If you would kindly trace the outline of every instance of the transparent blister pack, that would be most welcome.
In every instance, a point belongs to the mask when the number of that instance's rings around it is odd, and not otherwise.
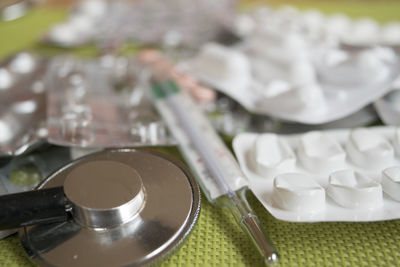
[[[197,78],[204,83],[235,99],[248,110],[254,113],[272,116],[281,119],[309,124],[317,124],[329,122],[343,118],[361,109],[379,98],[389,91],[400,70],[400,64],[397,55],[389,48],[380,48],[362,49],[355,51],[341,50],[337,48],[316,47],[306,43],[304,39],[296,34],[285,33],[287,36],[270,36],[266,38],[254,38],[232,47],[227,47],[213,43],[203,46],[198,55],[181,63],[180,68]],[[275,38],[280,40],[273,42],[267,41]]]
[[[205,41],[213,39],[224,26],[229,24],[233,17],[236,1],[228,0],[218,1],[200,0],[194,4],[188,1],[174,0],[167,1],[151,0],[128,1],[122,0],[115,1],[97,0],[90,0],[88,1],[80,1],[71,11],[66,21],[52,27],[44,37],[45,42],[64,47],[73,47],[94,42],[101,45],[114,41],[132,41],[138,44],[154,44],[177,45],[195,47]],[[179,10],[179,15],[175,12]]]
[[[233,142],[233,147],[242,170],[249,180],[250,188],[267,210],[275,217],[281,220],[297,222],[352,221],[376,221],[400,219],[400,129],[395,127],[376,127],[307,132],[295,135],[280,135],[269,133],[262,134],[244,133],[236,136]]]
[[[44,85],[42,78],[46,70],[47,66],[46,60],[28,52],[22,52],[13,56],[1,63],[0,68],[0,156],[12,156],[26,152],[40,142],[45,136],[47,132],[43,124],[46,117],[46,99]]]
[[[86,147],[112,147],[158,145],[169,145],[174,144],[174,140],[169,136],[167,129],[147,98],[143,86],[146,76],[141,74],[141,69],[137,61],[123,57],[105,56],[95,60],[86,61],[63,57],[52,61],[49,73],[46,78],[46,85],[48,89],[48,106],[47,113],[48,141],[55,144]]]

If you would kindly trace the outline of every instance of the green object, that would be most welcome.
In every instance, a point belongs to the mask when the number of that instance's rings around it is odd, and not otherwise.
[[[27,164],[22,166],[21,166],[17,169],[15,169],[11,170],[9,177],[9,181],[13,183],[14,184],[22,186],[35,185],[39,183],[42,179],[42,178],[41,174],[39,170],[34,164],[30,163]]]
[[[400,17],[400,1],[392,0],[355,0],[351,1],[337,0],[291,0],[248,0],[246,1],[242,1],[243,5],[242,4],[243,9],[250,9],[256,6],[262,5],[267,3],[275,7],[291,4],[301,10],[317,9],[326,14],[343,13],[355,19],[369,17],[379,22],[383,22],[398,21]]]
[[[180,90],[177,86],[175,82],[171,80],[162,80],[152,83],[152,89],[155,99],[161,99],[179,92]]]
[[[303,266],[307,267],[320,266],[400,266],[400,220],[364,223],[292,223],[280,221],[271,216],[250,192],[249,202],[257,214],[266,232],[273,242],[280,254],[280,266]],[[214,208],[203,196],[202,203],[202,208],[198,222],[193,231],[185,242],[166,260],[162,262],[161,266],[261,266],[261,261],[251,242],[231,218],[229,210]],[[30,48],[42,51],[55,50],[47,47],[43,47],[35,44],[33,36],[42,32],[52,23],[63,17],[63,13],[59,10],[49,9],[38,9],[31,14],[12,22],[0,22],[0,57],[2,58],[21,49]],[[316,8],[321,6],[322,10],[330,13],[337,12],[346,12],[357,17],[370,15],[381,21],[400,20],[400,2],[374,1],[314,1],[311,6],[306,6],[303,2],[295,1],[303,8],[311,7]],[[31,266],[30,262],[20,244],[17,236],[14,235],[0,241],[0,266],[9,267]],[[164,147],[157,149],[177,157],[181,158],[176,148],[172,147]]]

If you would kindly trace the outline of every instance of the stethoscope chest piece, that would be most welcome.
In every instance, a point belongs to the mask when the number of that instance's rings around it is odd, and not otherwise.
[[[41,189],[63,186],[71,219],[65,221],[24,227],[20,232],[21,241],[29,256],[41,266],[110,266],[143,265],[158,261],[180,243],[189,233],[197,219],[200,208],[200,196],[199,189],[194,179],[184,165],[170,157],[150,150],[114,149],[93,154],[75,161],[49,176],[40,186]]]

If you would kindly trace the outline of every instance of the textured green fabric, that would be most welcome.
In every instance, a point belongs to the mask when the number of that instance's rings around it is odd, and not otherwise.
[[[284,222],[274,219],[261,205],[250,192],[249,194],[250,203],[260,218],[262,224],[281,255],[280,266],[400,266],[400,220],[370,223],[292,223]],[[251,243],[236,224],[227,210],[219,209],[212,206],[203,197],[200,217],[193,231],[181,247],[162,263],[163,266],[261,266],[260,258]],[[65,11],[57,9],[39,9],[33,11],[27,16],[14,22],[0,23],[0,58],[22,49],[31,49],[37,51],[57,54],[60,50],[34,44],[36,39],[50,24],[63,19],[65,15]],[[371,15],[382,21],[396,19],[400,20],[400,2],[389,4],[380,0],[378,4],[368,1],[364,4],[326,1],[321,3],[314,1],[314,7],[321,7],[325,12],[345,11],[355,16]],[[30,266],[30,262],[20,244],[17,236],[15,235],[0,241],[0,266]],[[161,148],[160,150],[179,157],[176,148]],[[83,48],[79,51],[90,54],[90,49]],[[313,4],[298,4],[305,8]]]
[[[274,219],[259,203],[251,193],[249,195],[250,202],[258,215],[264,228],[273,241],[281,256],[280,266],[338,266],[342,267],[349,266],[400,266],[400,220],[370,223],[292,223],[284,222]],[[161,266],[262,266],[257,252],[244,234],[231,218],[229,211],[218,209],[212,206],[203,197],[202,202],[202,208],[198,222],[191,234],[180,248],[173,253],[167,260],[163,262]],[[0,266],[29,266],[29,262],[19,243],[17,236],[13,236],[0,241]]]

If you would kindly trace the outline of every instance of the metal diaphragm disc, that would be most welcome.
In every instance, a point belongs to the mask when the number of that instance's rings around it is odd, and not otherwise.
[[[141,265],[151,263],[160,259],[180,243],[189,233],[197,219],[200,208],[200,194],[198,186],[186,167],[175,159],[160,153],[148,150],[122,149],[112,149],[90,155],[73,162],[49,176],[39,187],[44,188],[63,186],[69,175],[81,175],[82,187],[96,187],[96,176],[101,178],[98,182],[102,183],[102,193],[98,195],[98,204],[95,194],[86,198],[67,191],[66,196],[71,196],[77,203],[72,203],[95,217],[99,217],[104,226],[98,227],[90,222],[76,216],[66,222],[25,227],[20,230],[21,241],[29,256],[42,266],[110,266]],[[136,206],[130,205],[130,213],[133,207],[137,207],[131,218],[111,221],[104,221],[108,217],[101,212],[120,211],[122,206],[126,207],[131,201],[137,201]],[[108,180],[127,184],[128,191],[122,192],[115,190],[118,186],[111,186],[109,191],[105,189]],[[92,171],[90,167],[95,167],[100,164],[112,170]],[[83,179],[88,174],[94,173],[95,177]],[[77,181],[73,181],[74,186],[79,185],[79,176]],[[134,177],[132,182],[125,178]],[[120,223],[116,226],[112,226],[115,221]],[[114,203],[106,202],[105,197]]]

